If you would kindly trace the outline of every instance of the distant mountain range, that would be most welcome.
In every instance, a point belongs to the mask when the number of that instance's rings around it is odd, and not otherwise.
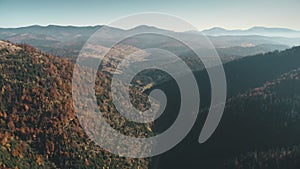
[[[243,30],[238,29],[234,30],[228,30],[223,28],[217,27],[201,31],[206,35],[213,36],[240,36],[257,35],[262,36],[281,37],[286,37],[293,38],[300,37],[300,31],[284,28],[271,28],[255,26],[249,29]]]
[[[246,30],[228,30],[221,28],[214,28],[200,32],[199,31],[176,32],[153,27],[154,26],[141,25],[131,29],[127,30],[100,25],[79,27],[75,26],[62,26],[54,25],[44,26],[35,25],[31,26],[16,28],[0,28],[0,40],[7,40],[16,43],[24,43],[29,44],[47,53],[50,53],[57,56],[70,57],[76,58],[85,43],[98,29],[102,28],[101,46],[107,47],[117,38],[132,33],[136,34],[146,32],[152,32],[161,34],[165,33],[192,40],[196,39],[202,35],[202,33],[206,35],[213,44],[224,62],[230,61],[234,59],[250,55],[278,50],[283,50],[291,47],[300,45],[300,40],[299,31],[282,28],[272,28],[256,27]],[[178,51],[186,51],[178,48],[178,44],[172,40],[167,40],[164,38],[159,38],[152,36],[141,36],[125,42],[129,45],[142,49],[152,47],[162,47],[165,49],[172,49]],[[178,55],[182,55],[182,53],[177,53]],[[280,35],[286,35],[281,37]]]

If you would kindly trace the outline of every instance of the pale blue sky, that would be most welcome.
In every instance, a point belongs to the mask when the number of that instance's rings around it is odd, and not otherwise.
[[[42,25],[56,24],[59,25],[97,25],[106,24],[113,20],[123,16],[141,12],[160,12],[167,13],[181,17],[194,25],[201,30],[213,27],[223,27],[229,29],[245,29],[254,26],[281,27],[296,29],[300,30],[300,24],[299,20],[300,12],[300,0],[210,0],[147,0],[149,1],[141,0],[92,0],[88,1],[82,0],[51,0],[47,1],[39,0],[0,0],[0,27],[17,27],[37,24]]]

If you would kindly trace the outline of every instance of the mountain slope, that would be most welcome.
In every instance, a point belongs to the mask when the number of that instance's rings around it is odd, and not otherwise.
[[[74,64],[68,60],[45,54],[30,46],[26,45],[15,45],[4,41],[0,41],[0,119],[0,167],[17,168],[103,168],[147,168],[149,159],[137,159],[121,158],[106,151],[95,145],[87,136],[83,130],[74,111],[72,100],[71,83]],[[128,122],[119,114],[111,103],[111,95],[107,93],[110,81],[109,75],[100,72],[97,74],[96,89],[96,95],[98,99],[99,106],[106,120],[110,125],[124,134],[145,137],[151,132],[148,129],[150,124],[141,125]],[[139,89],[132,89],[132,92],[139,94]],[[133,98],[133,102],[137,99],[144,101],[139,97]]]
[[[300,163],[299,159],[300,151],[300,111],[300,103],[300,68],[297,69],[284,74],[278,78],[248,92],[237,96],[229,100],[224,114],[223,123],[220,125],[217,137],[222,137],[228,146],[238,150],[244,150],[243,154],[235,158],[230,168],[238,168],[242,169],[251,168],[263,169],[282,168],[300,168]]]
[[[235,168],[234,164],[229,167],[224,164],[237,156],[239,165],[247,165],[246,161],[239,159],[239,155],[257,150],[263,153],[277,148],[292,147],[297,147],[300,143],[299,131],[300,129],[300,121],[295,117],[291,118],[290,115],[299,111],[299,98],[300,94],[299,87],[299,80],[300,50],[299,46],[294,48],[279,52],[277,51],[243,58],[224,64],[224,68],[227,80],[227,101],[225,111],[219,127],[213,135],[210,140],[203,144],[197,142],[203,124],[207,116],[207,112],[206,108],[210,105],[210,95],[211,89],[209,80],[206,70],[202,71],[194,72],[199,86],[201,101],[201,112],[193,128],[185,139],[173,149],[168,152],[157,157],[152,168],[213,168],[224,169]],[[176,86],[176,81],[170,81],[154,86],[172,94],[167,98],[171,105],[166,105],[166,112],[169,116],[158,120],[154,127],[159,132],[163,131],[172,124],[177,115],[171,112],[178,112],[178,108],[180,95]],[[299,166],[296,160],[293,166]],[[280,154],[282,151],[276,151]],[[292,156],[291,159],[297,159]]]

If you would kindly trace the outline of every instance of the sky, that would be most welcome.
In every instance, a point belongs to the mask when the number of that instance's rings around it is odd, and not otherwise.
[[[107,24],[121,17],[137,13],[146,12],[159,12],[166,13],[180,17],[192,24],[200,30],[216,27],[222,27],[228,29],[247,29],[254,26],[277,27],[282,27],[300,30],[300,24],[299,20],[300,12],[300,0],[146,0],[65,0],[0,0],[0,27],[19,27],[31,25],[73,25],[77,26],[98,25]]]

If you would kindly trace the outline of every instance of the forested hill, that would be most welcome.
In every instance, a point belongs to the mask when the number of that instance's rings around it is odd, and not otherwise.
[[[234,95],[247,89],[257,87],[263,85],[266,81],[270,81],[285,73],[297,68],[300,66],[300,47],[294,47],[280,52],[278,51],[266,53],[244,58],[239,60],[234,61],[224,65],[224,69],[225,69],[228,86],[229,93],[233,93],[231,94]]]
[[[300,122],[300,92],[299,88],[300,84],[300,47],[296,47],[280,52],[274,52],[248,57],[225,64],[224,67],[227,79],[228,94],[226,106],[221,122],[214,134],[206,143],[200,145],[197,141],[207,114],[207,108],[210,101],[209,97],[210,89],[209,81],[205,71],[195,73],[199,86],[202,106],[198,120],[189,134],[178,146],[157,158],[158,160],[157,168],[165,168],[168,166],[175,168],[203,168],[230,169],[234,168],[243,169],[248,169],[252,168],[259,169],[290,168],[299,168]],[[173,85],[174,81],[170,81],[156,87],[172,91],[177,91],[176,85]],[[172,123],[172,119],[166,122],[166,118],[158,123],[158,129],[160,132],[162,123],[164,129]],[[167,106],[167,112],[177,112],[173,105]],[[175,102],[176,98],[172,98],[169,102]]]
[[[264,54],[260,54],[246,57],[232,61],[223,65],[226,77],[227,89],[227,94],[228,98],[236,95],[240,93],[243,93],[250,89],[262,86],[265,82],[270,81],[287,72],[297,69],[300,65],[300,47],[294,47],[283,51],[279,51],[269,52]],[[210,92],[210,84],[208,75],[206,70],[194,72],[195,76],[200,87],[199,86],[203,106],[207,106],[209,104]],[[160,84],[168,86],[168,82],[164,84]]]
[[[278,78],[248,92],[237,96],[229,100],[221,123],[215,137],[221,139],[227,146],[227,151],[239,151],[241,154],[233,160],[234,168],[259,168],[263,169],[284,168],[300,168],[300,162],[299,160],[300,156],[300,92],[300,68],[299,68],[282,75]],[[230,146],[232,150],[228,150]]]
[[[26,45],[15,45],[4,41],[0,41],[0,149],[0,168],[139,168],[148,168],[148,159],[136,159],[122,158],[105,151],[93,143],[87,136],[83,130],[75,113],[72,101],[71,81],[74,64],[67,60],[43,53],[33,47]],[[95,93],[98,99],[99,107],[108,123],[114,128],[127,135],[133,135],[143,137],[147,136],[151,130],[149,124],[142,125],[129,123],[118,113],[112,103],[111,95],[107,93],[110,85],[110,77],[106,74],[99,72],[97,77]],[[132,89],[132,92],[139,93],[138,89]]]

